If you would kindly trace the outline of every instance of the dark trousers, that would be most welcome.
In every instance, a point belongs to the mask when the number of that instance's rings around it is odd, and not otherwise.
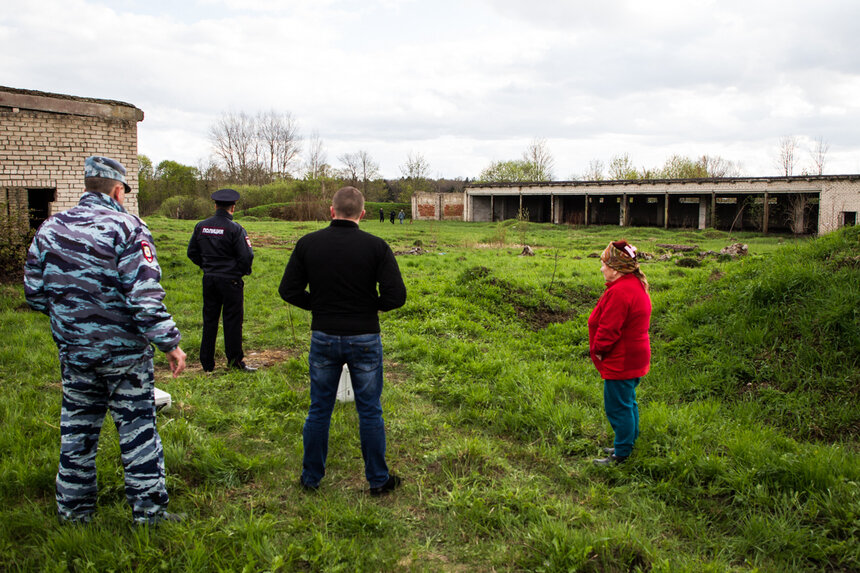
[[[231,279],[222,277],[203,276],[203,326],[200,351],[200,362],[205,371],[213,371],[215,364],[214,356],[219,320],[223,312],[224,344],[228,366],[242,366],[244,357],[242,346],[243,306],[243,295],[244,283],[242,279]]]

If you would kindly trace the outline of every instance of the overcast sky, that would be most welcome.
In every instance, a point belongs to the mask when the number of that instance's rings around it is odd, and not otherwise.
[[[207,131],[224,112],[290,111],[304,135],[319,132],[330,164],[339,168],[338,155],[365,149],[379,163],[384,177],[397,177],[409,152],[423,154],[434,177],[474,177],[493,160],[518,159],[533,138],[545,138],[555,161],[555,179],[569,179],[585,172],[590,161],[626,152],[637,167],[660,167],[669,155],[715,155],[740,163],[746,176],[776,175],[777,142],[784,135],[799,137],[797,174],[812,165],[810,150],[818,137],[829,144],[825,174],[860,173],[860,2],[853,0],[585,1],[559,0],[0,0],[0,85],[128,102],[143,110],[146,118],[139,124],[139,151],[157,163],[165,158],[196,166],[212,154]]]

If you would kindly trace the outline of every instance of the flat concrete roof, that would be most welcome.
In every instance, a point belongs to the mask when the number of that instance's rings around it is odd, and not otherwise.
[[[591,187],[629,185],[644,187],[658,185],[687,185],[691,184],[708,185],[778,183],[782,182],[789,183],[843,180],[854,181],[860,180],[860,174],[845,174],[843,175],[814,175],[759,177],[733,177],[711,178],[673,179],[641,179],[619,180],[578,181],[508,182],[482,183],[468,183],[465,189],[498,188],[539,187]]]
[[[64,94],[58,94],[0,86],[0,107],[64,114],[104,118],[138,122],[143,120],[144,114],[142,110],[128,103],[111,100],[73,96]]]

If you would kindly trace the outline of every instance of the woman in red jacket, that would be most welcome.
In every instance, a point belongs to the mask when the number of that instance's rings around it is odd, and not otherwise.
[[[588,319],[590,355],[604,382],[604,406],[607,417],[615,433],[614,448],[604,448],[609,457],[594,460],[595,464],[604,465],[625,462],[631,453],[638,434],[638,407],[635,389],[650,367],[650,343],[648,333],[652,308],[648,283],[638,264],[635,247],[622,240],[610,243],[601,255],[601,270],[606,281],[606,289]]]

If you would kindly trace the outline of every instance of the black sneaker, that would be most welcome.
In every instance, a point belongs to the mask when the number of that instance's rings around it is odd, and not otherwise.
[[[604,453],[609,454],[613,454],[615,453],[615,449],[613,446],[612,448],[608,447],[605,447],[601,448]]]
[[[607,466],[624,463],[628,458],[628,456],[616,456],[614,453],[605,458],[597,459],[593,460],[593,463],[600,466]]]
[[[241,364],[232,366],[232,369],[247,373],[251,373],[255,372],[259,369],[258,368],[249,366],[243,363]]]
[[[319,490],[319,485],[313,486],[306,484],[300,477],[299,483],[301,487],[304,491],[315,493]]]
[[[387,494],[400,486],[402,481],[400,477],[390,473],[388,480],[382,485],[378,487],[370,487],[370,495],[375,497]]]

